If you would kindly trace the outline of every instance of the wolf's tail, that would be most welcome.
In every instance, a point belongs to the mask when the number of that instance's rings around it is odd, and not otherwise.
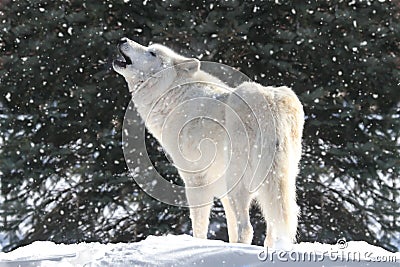
[[[278,127],[277,137],[283,140],[279,140],[282,145],[277,152],[278,156],[275,160],[276,165],[278,165],[278,171],[276,172],[280,174],[279,180],[280,190],[282,201],[282,208],[285,224],[286,232],[292,240],[295,241],[297,230],[298,219],[300,211],[296,203],[296,178],[299,172],[299,167],[298,165],[301,157],[302,149],[301,143],[304,120],[304,114],[302,106],[299,100],[292,92],[279,99],[281,102],[280,118],[276,118],[282,123]]]

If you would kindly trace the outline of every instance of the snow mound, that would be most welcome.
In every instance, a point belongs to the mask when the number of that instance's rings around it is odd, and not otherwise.
[[[102,244],[98,243],[84,243],[67,245],[44,241],[36,242],[8,253],[0,253],[0,267],[35,266],[41,267],[54,266],[67,267],[74,266],[96,267],[111,266],[116,267],[149,266],[241,266],[334,266],[400,266],[400,253],[391,253],[381,248],[373,246],[361,241],[343,242],[333,245],[314,243],[305,243],[295,244],[292,251],[284,251],[266,250],[262,247],[242,244],[231,244],[215,240],[203,240],[184,235],[179,236],[169,235],[159,237],[151,236],[141,242],[135,243]]]

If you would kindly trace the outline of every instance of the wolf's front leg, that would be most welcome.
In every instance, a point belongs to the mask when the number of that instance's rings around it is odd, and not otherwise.
[[[208,230],[209,220],[211,205],[207,204],[207,205],[199,207],[191,207],[190,210],[190,216],[192,224],[193,232],[193,236],[197,238],[207,239],[207,234]]]
[[[185,184],[185,190],[188,206],[189,204],[191,223],[192,221],[193,236],[197,238],[207,239],[207,235],[208,229],[210,212],[213,201],[213,193],[210,189],[205,183],[205,176],[195,175],[181,171],[180,174]]]

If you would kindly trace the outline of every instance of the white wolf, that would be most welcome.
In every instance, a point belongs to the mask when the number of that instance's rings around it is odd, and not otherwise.
[[[120,42],[118,47],[122,57],[113,62],[113,69],[124,77],[132,94],[134,103],[147,128],[160,143],[176,165],[179,173],[185,184],[186,195],[189,205],[194,237],[207,238],[210,210],[214,197],[220,197],[225,210],[230,242],[252,243],[253,231],[250,221],[249,211],[252,200],[256,201],[261,208],[267,224],[267,232],[264,246],[289,249],[296,238],[299,211],[296,201],[296,187],[295,183],[301,154],[301,142],[304,120],[303,108],[295,93],[287,87],[265,87],[253,82],[245,82],[233,88],[214,76],[200,69],[200,63],[197,59],[184,57],[161,45],[155,44],[146,47],[124,37]]]

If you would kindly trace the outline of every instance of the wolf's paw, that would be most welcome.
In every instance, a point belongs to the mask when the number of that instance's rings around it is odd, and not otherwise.
[[[293,244],[289,238],[279,238],[274,242],[273,247],[273,249],[278,250],[287,251],[291,251],[293,248]]]

